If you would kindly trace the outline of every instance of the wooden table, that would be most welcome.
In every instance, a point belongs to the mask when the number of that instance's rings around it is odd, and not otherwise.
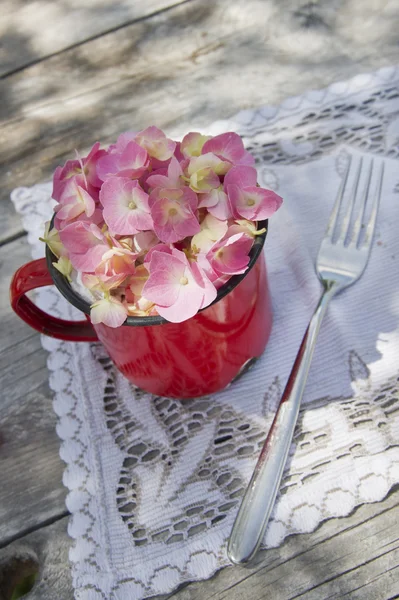
[[[8,300],[8,283],[16,268],[30,259],[26,236],[9,200],[10,189],[49,179],[53,169],[76,149],[85,150],[96,140],[113,141],[119,132],[155,124],[169,131],[196,128],[255,105],[278,103],[285,97],[398,62],[399,2],[360,1],[307,3],[303,0],[250,0],[246,1],[160,0],[106,2],[95,0],[81,4],[72,0],[60,3],[7,0],[2,4],[1,91],[1,120],[0,319],[0,600],[9,600],[14,584],[30,572],[41,571],[28,599],[68,600],[73,598],[68,553],[71,542],[66,532],[68,516],[64,503],[66,491],[62,484],[63,465],[58,454],[59,443],[55,430],[56,420],[51,403],[45,352],[41,347],[39,336],[12,313]],[[383,502],[361,506],[346,518],[325,521],[314,533],[290,537],[280,548],[262,553],[253,569],[226,568],[208,581],[190,584],[170,596],[179,600],[205,599],[256,600],[261,598],[315,600],[331,598],[386,600],[399,597],[399,488],[394,488]]]

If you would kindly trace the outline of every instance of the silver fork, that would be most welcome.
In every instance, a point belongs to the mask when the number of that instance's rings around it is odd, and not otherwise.
[[[358,167],[355,171],[353,186],[342,223],[339,223],[339,215],[352,169],[351,158],[341,184],[316,261],[316,272],[324,288],[323,292],[302,341],[279,405],[233,527],[227,550],[228,557],[235,564],[244,564],[252,560],[257,552],[268,522],[280,484],[295,427],[316,341],[322,320],[331,299],[338,293],[358,280],[364,271],[369,258],[381,194],[384,166],[382,162],[377,181],[367,226],[363,225],[373,170],[373,159],[368,169],[363,169],[363,159],[360,159]],[[357,195],[362,171],[366,171],[364,193]],[[356,200],[359,204],[357,217],[351,227]]]

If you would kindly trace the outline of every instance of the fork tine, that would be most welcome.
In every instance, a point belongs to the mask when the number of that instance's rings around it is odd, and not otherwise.
[[[381,194],[382,189],[382,185],[384,173],[384,160],[381,165],[380,173],[379,178],[376,185],[372,208],[364,239],[362,247],[371,246],[372,241],[376,223],[377,217]]]
[[[368,172],[367,181],[363,193],[361,200],[361,205],[359,209],[359,214],[354,224],[353,229],[350,240],[350,245],[355,246],[359,243],[359,236],[361,229],[361,227],[364,217],[366,206],[368,199],[374,163],[374,159],[371,159],[370,167]]]
[[[353,211],[356,200],[358,187],[362,168],[363,161],[363,157],[361,157],[353,185],[350,200],[347,207],[346,213],[343,220],[341,230],[338,235],[338,239],[345,242],[348,234]]]
[[[336,199],[335,203],[328,222],[324,238],[332,239],[336,225],[337,225],[338,217],[348,177],[352,160],[352,156],[350,156],[346,172],[342,180]]]

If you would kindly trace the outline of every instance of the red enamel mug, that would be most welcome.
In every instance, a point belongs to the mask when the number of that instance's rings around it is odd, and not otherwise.
[[[64,276],[52,266],[57,259],[47,247],[46,258],[29,262],[17,270],[11,282],[10,291],[11,304],[16,314],[37,331],[61,340],[90,342],[101,341],[117,368],[135,385],[156,395],[180,398],[190,398],[210,394],[223,389],[229,384],[260,356],[264,350],[270,334],[272,323],[272,316],[263,249],[266,233],[256,237],[250,253],[250,261],[247,271],[242,275],[234,276],[218,290],[217,297],[213,303],[188,320],[178,324],[168,322],[160,316],[146,317],[129,316],[120,328],[111,328],[103,324],[90,324],[90,304],[75,291]],[[54,284],[68,301],[86,315],[86,319],[81,321],[62,320],[45,313],[34,304],[26,295],[29,290]],[[258,223],[260,227],[267,227],[267,221]]]

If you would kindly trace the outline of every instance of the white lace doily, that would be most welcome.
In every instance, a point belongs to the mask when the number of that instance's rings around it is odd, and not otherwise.
[[[61,456],[67,464],[63,481],[68,488],[67,506],[71,513],[69,532],[76,542],[70,553],[76,598],[87,600],[132,600],[170,591],[184,581],[208,578],[227,563],[226,544],[243,492],[247,484],[307,324],[321,291],[313,265],[348,155],[385,157],[386,165],[381,206],[375,242],[367,271],[358,283],[333,300],[318,341],[289,462],[264,542],[267,547],[279,545],[288,534],[312,531],[324,519],[346,515],[358,504],[381,500],[399,479],[399,395],[398,390],[399,318],[399,195],[399,69],[390,68],[284,102],[280,108],[267,107],[239,113],[235,119],[215,124],[209,131],[236,130],[245,137],[247,147],[256,155],[262,185],[271,187],[286,199],[282,209],[273,217],[265,248],[274,310],[274,327],[266,352],[250,373],[221,394],[185,402],[156,397],[134,388],[118,373],[100,345],[66,343],[43,337],[43,345],[49,352],[48,364],[61,445]],[[42,255],[44,250],[38,238],[51,211],[49,184],[15,190],[12,198],[28,232],[34,258]],[[53,288],[44,289],[38,294],[41,307],[66,319],[76,314]]]

